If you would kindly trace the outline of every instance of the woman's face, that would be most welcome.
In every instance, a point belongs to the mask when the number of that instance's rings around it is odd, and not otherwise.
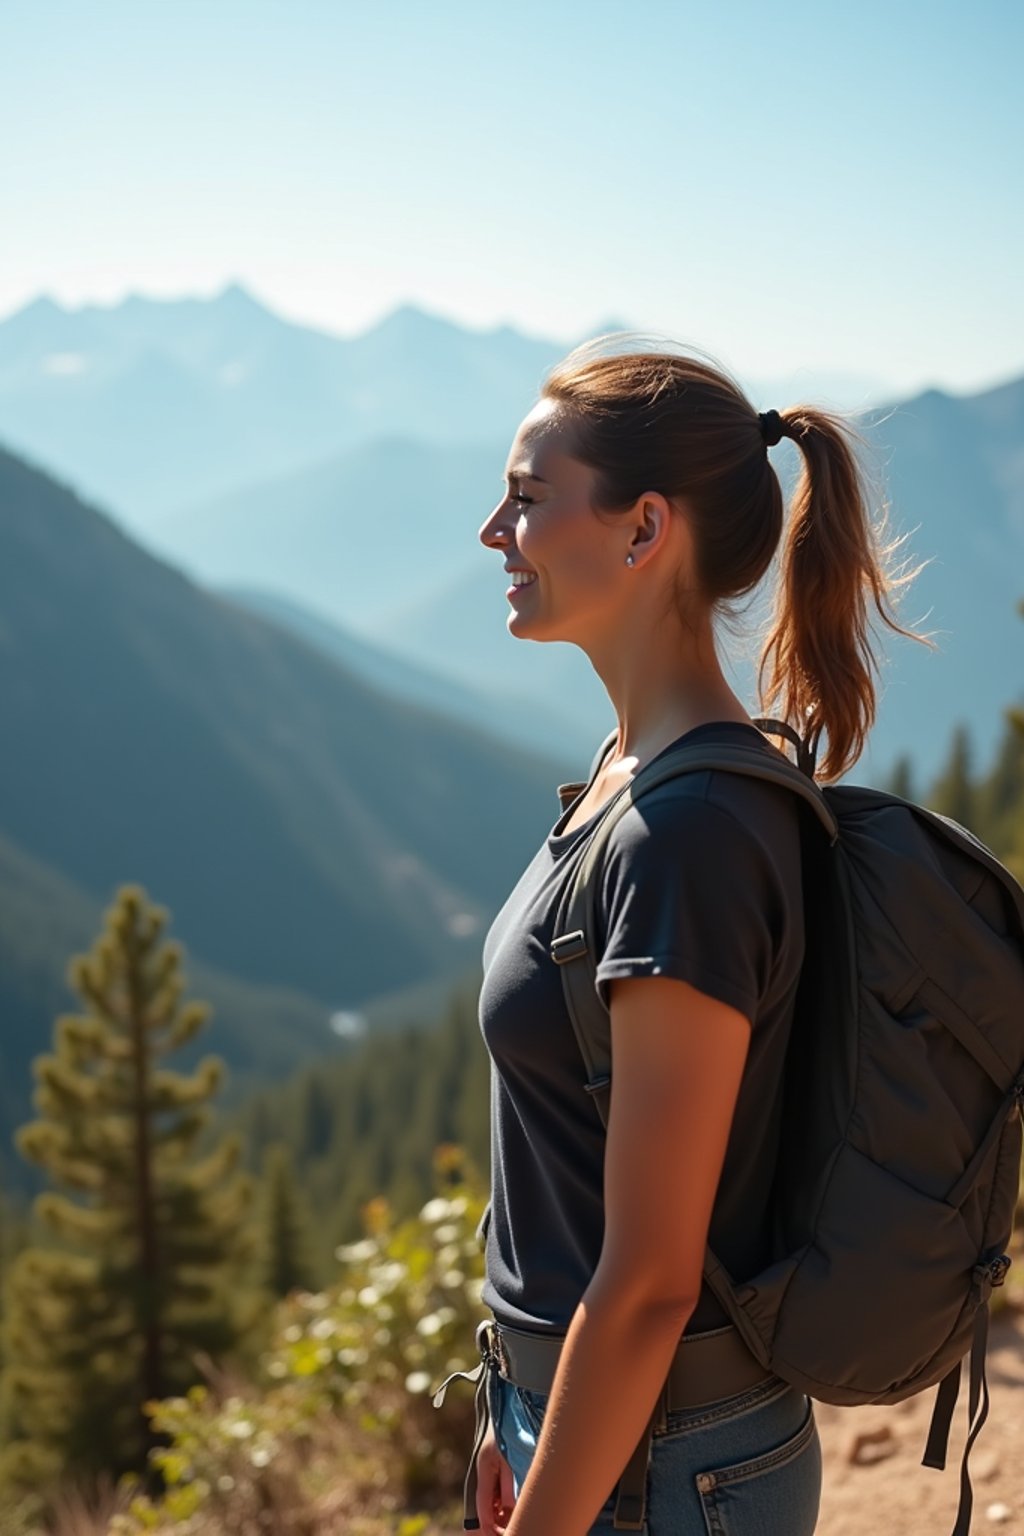
[[[634,529],[629,519],[600,518],[592,506],[595,472],[569,452],[570,436],[557,402],[543,398],[527,415],[516,434],[507,463],[505,495],[480,530],[481,542],[502,554],[511,578],[506,596],[512,608],[506,625],[515,636],[539,640],[564,640],[580,644],[606,630],[632,572],[625,563]]]

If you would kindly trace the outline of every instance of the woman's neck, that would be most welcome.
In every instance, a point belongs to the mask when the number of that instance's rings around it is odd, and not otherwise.
[[[709,625],[694,637],[679,626],[665,626],[665,632],[632,633],[599,652],[587,652],[607,691],[618,721],[618,740],[607,761],[609,768],[619,763],[643,764],[686,731],[711,721],[730,720],[751,723],[751,717],[726,681],[720,666]]]

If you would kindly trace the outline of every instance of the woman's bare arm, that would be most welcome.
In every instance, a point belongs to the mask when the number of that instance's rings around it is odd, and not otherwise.
[[[663,977],[633,977],[610,982],[613,1069],[604,1175],[605,1233],[599,1263],[568,1329],[532,1465],[508,1527],[509,1536],[584,1536],[618,1479],[649,1420],[680,1336],[698,1298],[708,1229],[749,1044],[750,1022],[742,1013],[681,981]]]

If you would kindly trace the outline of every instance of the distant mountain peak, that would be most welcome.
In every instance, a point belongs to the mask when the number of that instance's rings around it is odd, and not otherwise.
[[[403,335],[427,335],[442,330],[452,331],[462,329],[456,322],[444,316],[426,311],[409,301],[396,307],[367,330],[363,335],[377,335],[391,333]]]
[[[53,316],[67,313],[63,306],[49,294],[40,294],[5,318],[12,319],[16,316],[20,318],[27,316]]]
[[[254,310],[266,313],[266,307],[240,281],[234,280],[225,285],[212,301],[220,305],[229,305],[235,308]]]

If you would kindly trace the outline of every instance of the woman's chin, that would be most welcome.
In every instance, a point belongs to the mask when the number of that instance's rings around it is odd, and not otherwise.
[[[563,640],[567,637],[551,630],[550,626],[546,626],[535,618],[531,620],[525,615],[514,611],[509,614],[506,623],[506,628],[513,637],[540,642]]]
[[[516,636],[526,636],[531,628],[529,617],[512,607],[508,613],[506,620],[506,626],[510,633]]]

